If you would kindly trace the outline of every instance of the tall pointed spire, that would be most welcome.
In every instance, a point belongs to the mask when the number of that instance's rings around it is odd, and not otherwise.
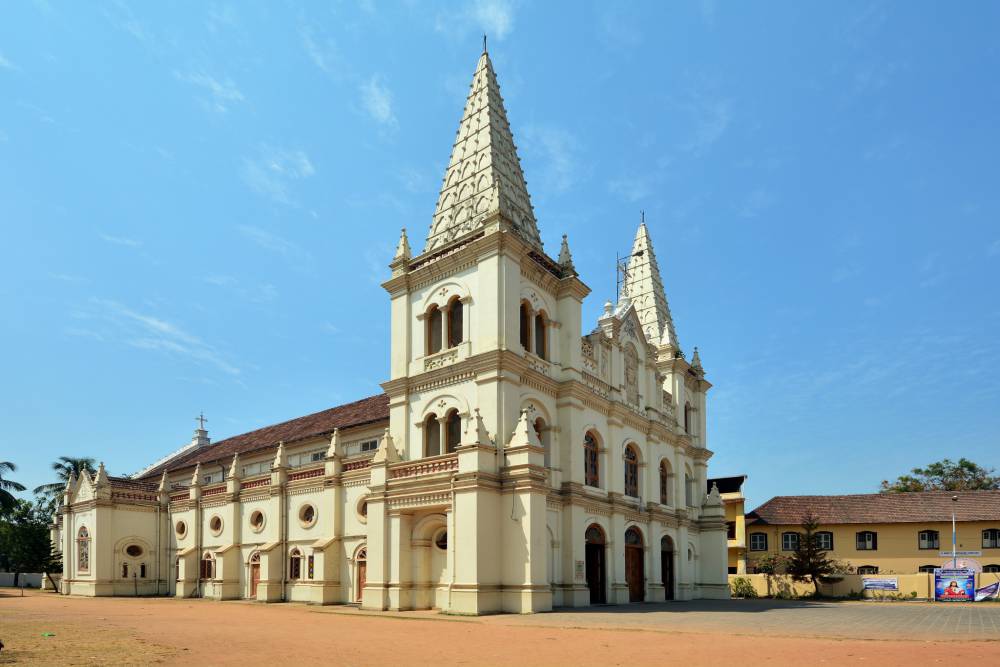
[[[563,272],[563,275],[575,275],[576,272],[568,244],[567,235],[562,235],[562,241],[558,259],[558,263]]]
[[[680,351],[680,345],[677,337],[650,236],[644,221],[644,214],[643,219],[637,231],[628,265],[628,274],[625,284],[625,291],[635,308],[648,341],[653,344],[671,347]]]
[[[529,196],[494,70],[488,53],[485,48],[478,62],[424,249],[425,253],[446,244],[457,237],[472,231],[497,214],[508,222],[522,238],[540,249],[542,245]]]

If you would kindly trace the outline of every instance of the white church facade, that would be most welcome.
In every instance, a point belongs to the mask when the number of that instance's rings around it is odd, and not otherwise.
[[[438,609],[453,613],[540,612],[559,606],[728,597],[726,526],[718,490],[707,489],[706,394],[710,386],[696,352],[688,362],[678,342],[648,230],[639,226],[619,302],[608,302],[594,329],[583,333],[581,304],[590,291],[574,269],[566,237],[555,259],[544,251],[492,64],[485,51],[477,66],[423,253],[413,254],[404,229],[385,284],[391,312],[390,376],[379,395],[213,443],[201,424],[189,445],[128,479],[98,474],[69,480],[52,538],[63,556],[62,593],[82,595],[148,595],[360,605],[371,610]]]

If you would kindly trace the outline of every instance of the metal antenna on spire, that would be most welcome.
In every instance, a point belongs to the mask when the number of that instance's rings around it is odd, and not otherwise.
[[[484,32],[483,39],[483,53],[487,53],[487,36]]]
[[[196,418],[196,420],[199,424],[199,430],[204,430],[204,424],[208,421],[204,416],[202,411],[199,415],[200,416]]]
[[[629,263],[632,257],[638,257],[643,256],[644,252],[642,249],[637,252],[631,253],[623,257],[616,252],[616,303],[620,299],[622,288],[627,282],[629,277]],[[640,210],[641,221],[644,225],[644,210]]]

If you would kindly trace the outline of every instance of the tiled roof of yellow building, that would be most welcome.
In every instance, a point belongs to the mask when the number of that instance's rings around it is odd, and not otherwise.
[[[859,524],[933,522],[950,521],[954,510],[957,521],[1000,521],[1000,490],[994,491],[939,491],[817,496],[777,496],[748,513],[746,517],[748,523],[782,525],[799,525],[808,514],[814,516],[820,524]],[[957,502],[952,500],[953,495],[958,497]]]

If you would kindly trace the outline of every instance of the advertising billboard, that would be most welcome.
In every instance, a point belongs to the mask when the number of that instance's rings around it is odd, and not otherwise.
[[[938,601],[973,601],[975,597],[975,571],[970,569],[959,569],[937,568],[934,572],[935,592],[934,599]]]

